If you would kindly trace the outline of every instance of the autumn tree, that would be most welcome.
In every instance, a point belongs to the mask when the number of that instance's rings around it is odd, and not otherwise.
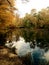
[[[10,34],[9,33],[9,31],[11,32],[11,30],[10,30],[9,29],[14,26],[15,26],[15,21],[16,23],[15,19],[14,10],[15,10],[14,5],[14,0],[0,0],[0,44],[1,44],[5,43],[6,33]],[[3,41],[2,42],[2,40],[3,40]]]
[[[42,9],[42,10],[38,12],[37,19],[38,19],[37,23],[37,27],[40,28],[44,28],[48,29],[49,27],[49,8],[44,8],[46,9]]]
[[[37,21],[37,18],[35,12],[31,11],[31,13],[29,15],[27,12],[23,20],[24,24],[24,26],[28,27],[32,27],[35,28],[37,24],[36,25]]]
[[[14,12],[13,12],[15,8],[14,7],[14,0],[0,0],[0,29],[5,28],[9,26],[15,25],[15,21],[16,23],[15,18]],[[3,28],[3,26],[4,26],[4,27]]]

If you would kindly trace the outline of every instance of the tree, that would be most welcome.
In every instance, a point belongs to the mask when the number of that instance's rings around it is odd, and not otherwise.
[[[44,8],[46,9],[42,9],[39,13],[38,11],[37,20],[38,18],[37,25],[38,27],[42,27],[43,29],[43,27],[48,29],[49,27],[49,9],[48,8]]]
[[[0,5],[7,5],[12,7],[13,5],[14,7],[14,0],[0,0]]]
[[[36,15],[36,9],[32,9],[31,11],[31,15],[34,16]]]
[[[1,4],[0,9],[0,29],[8,27],[8,26],[13,25],[11,26],[15,25],[16,20],[15,22],[15,16],[13,10],[14,12],[14,0],[0,0],[0,6]],[[3,28],[3,26],[4,26],[4,27]]]
[[[1,37],[0,42],[1,45],[5,43],[6,41],[7,34],[6,36],[7,33],[10,34],[7,32],[11,31],[9,32],[11,33],[12,28],[10,31],[10,29],[10,25],[11,27],[15,26],[16,20],[15,22],[16,18],[15,20],[14,9],[15,9],[14,6],[14,0],[0,0],[0,39]],[[3,41],[2,42],[2,40],[3,40]]]

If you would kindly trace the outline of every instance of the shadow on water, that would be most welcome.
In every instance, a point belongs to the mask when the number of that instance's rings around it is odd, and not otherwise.
[[[0,33],[0,44],[1,46],[5,45],[6,39],[6,34],[4,34]]]

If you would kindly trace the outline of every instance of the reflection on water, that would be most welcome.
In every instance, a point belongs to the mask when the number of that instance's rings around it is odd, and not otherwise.
[[[29,29],[21,28],[23,29],[18,29],[10,31],[7,33],[7,38],[11,40],[13,38],[11,36],[15,34],[16,38],[16,40],[18,40],[20,36],[24,38],[26,42],[30,42],[30,41],[34,43],[35,38],[36,40],[38,45],[43,48],[48,47],[49,47],[49,31],[48,30],[40,29],[36,30],[38,29]],[[38,44],[41,43],[40,45]]]
[[[13,39],[11,43],[9,43],[9,40],[5,45],[10,48],[11,48],[15,47],[15,51],[18,55],[19,56],[24,56],[28,53],[31,52],[30,43],[25,41],[24,38],[21,37],[20,36],[18,41],[14,40]]]
[[[12,40],[12,42],[10,44],[8,40],[7,43],[5,45],[8,47],[13,48],[14,46],[15,50],[15,51],[19,57],[27,56],[25,55],[30,53],[30,59],[31,57],[30,61],[31,59],[30,65],[33,65],[31,64],[36,65],[43,65],[44,64],[45,65],[45,62],[49,62],[49,51],[45,52],[45,49],[41,49],[41,48],[37,46],[37,43],[35,39],[34,41],[35,47],[33,48],[32,49],[30,45],[34,43],[28,42],[27,43],[23,37],[19,37],[18,41],[14,40],[16,39]],[[16,37],[14,36],[13,36],[14,38]],[[29,59],[28,58],[28,60],[29,60]]]
[[[43,60],[43,64],[45,60],[43,57],[44,57],[44,49],[40,49],[39,47],[35,46],[35,47],[32,53],[31,52],[32,62],[34,61],[34,65],[39,65],[41,61],[42,64],[41,60]]]
[[[12,32],[12,35],[15,35],[15,36],[13,36],[10,38],[11,35],[9,35],[7,36],[8,38],[7,39],[8,40],[7,43],[5,45],[10,48],[13,48],[14,47],[15,48],[15,52],[18,54],[19,57],[23,57],[23,56],[26,56],[27,54],[30,54],[30,58],[28,60],[30,59],[31,62],[30,62],[30,65],[48,65],[49,64],[49,31],[43,29],[43,30],[33,30],[33,29],[17,29]],[[12,41],[9,43],[9,41]],[[46,63],[46,62],[48,62]],[[10,33],[9,33],[10,34]],[[12,39],[11,39],[12,38]],[[31,58],[31,59],[30,58]],[[48,63],[48,64],[47,63]]]

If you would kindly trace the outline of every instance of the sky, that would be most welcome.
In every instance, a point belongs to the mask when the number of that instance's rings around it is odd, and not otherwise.
[[[30,0],[29,2],[25,3],[23,2],[22,4],[22,0],[16,0],[15,6],[18,8],[18,12],[20,16],[21,17],[25,16],[25,13],[30,13],[32,9],[37,9],[37,11],[39,11],[43,8],[45,8],[49,6],[49,0]]]

